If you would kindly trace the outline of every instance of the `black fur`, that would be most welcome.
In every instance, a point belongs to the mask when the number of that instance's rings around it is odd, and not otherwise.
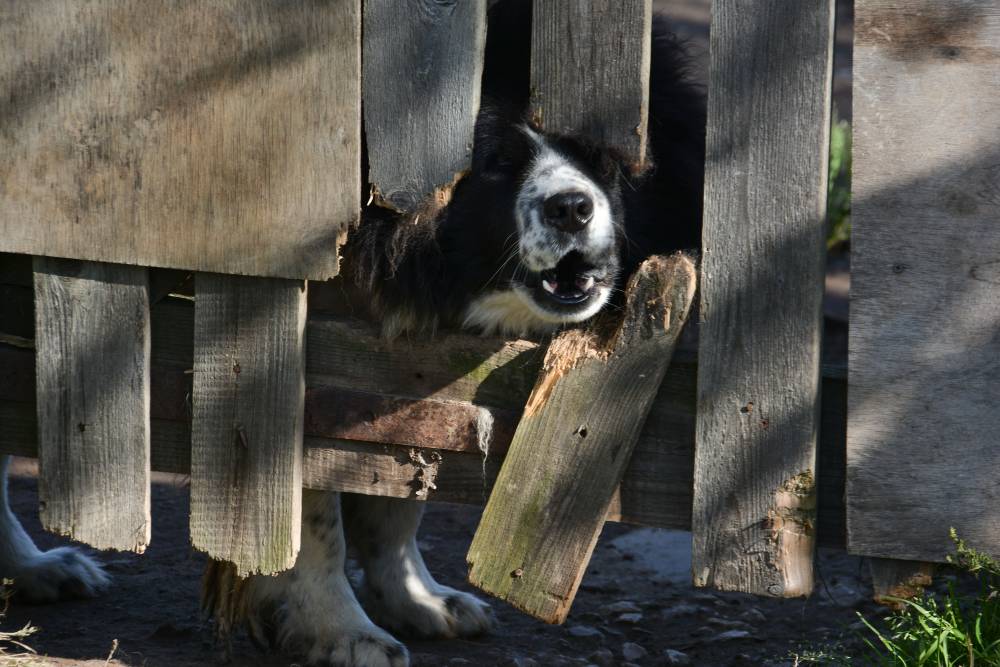
[[[417,222],[373,205],[366,209],[363,224],[353,233],[345,249],[345,273],[373,298],[377,316],[396,316],[403,329],[455,326],[469,303],[486,289],[503,286],[511,280],[517,261],[501,266],[518,239],[513,209],[517,188],[533,155],[531,143],[517,125],[525,123],[529,92],[531,0],[501,0],[490,9],[480,113],[477,119],[471,172],[454,187],[448,206],[422,212]],[[656,17],[653,26],[649,128],[650,168],[636,177],[609,152],[569,137],[548,137],[608,194],[617,221],[624,221],[617,258],[619,286],[642,259],[652,254],[698,248],[700,241],[705,129],[705,115],[702,92],[686,79],[687,55],[663,19]]]

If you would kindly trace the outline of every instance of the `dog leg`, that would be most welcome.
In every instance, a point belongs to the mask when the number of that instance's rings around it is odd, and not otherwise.
[[[0,578],[13,579],[16,593],[22,598],[32,602],[43,602],[72,597],[91,597],[109,584],[109,578],[94,560],[73,547],[60,547],[44,552],[37,548],[11,510],[8,500],[7,472],[11,456],[0,455]]]
[[[301,548],[294,568],[275,576],[254,576],[245,581],[243,594],[247,596],[247,622],[256,641],[263,639],[291,653],[304,656],[310,664],[334,667],[406,667],[409,663],[408,652],[402,644],[369,620],[354,594],[344,570],[346,548],[340,514],[339,493],[304,491]]]
[[[351,545],[356,547],[365,572],[365,584],[362,596],[366,608],[378,624],[402,633],[423,638],[447,638],[473,636],[490,631],[496,622],[490,606],[472,595],[437,583],[430,574],[417,547],[416,535],[423,512],[423,503],[384,497],[350,496],[345,495],[345,506],[350,510],[347,519]]]

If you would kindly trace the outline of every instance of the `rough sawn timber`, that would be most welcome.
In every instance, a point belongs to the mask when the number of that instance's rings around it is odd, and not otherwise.
[[[307,394],[303,470],[303,487],[435,501],[485,504],[507,446],[497,434],[503,421],[511,434],[538,375],[546,346],[527,340],[505,340],[452,332],[439,332],[436,338],[386,341],[371,323],[348,317],[332,317],[313,312],[306,325]],[[678,348],[643,427],[608,520],[690,531],[697,369],[691,351]],[[419,468],[409,456],[415,449],[405,433],[378,430],[386,442],[349,441],[312,432],[311,410],[335,412],[342,390],[352,403],[362,394],[377,398],[384,394],[465,406],[461,411],[488,411],[495,419],[494,438],[485,454],[479,437],[450,441],[453,450],[438,450],[436,489],[417,498]],[[160,472],[190,474],[190,406],[194,302],[171,296],[152,307],[152,362],[151,393],[152,469]],[[0,452],[37,457],[31,271],[27,262],[27,279],[11,290],[12,298],[0,304],[0,405]],[[830,367],[824,370],[822,426],[819,455],[819,544],[840,548],[845,545],[843,504],[846,385],[844,368]],[[370,403],[377,423],[383,418],[377,407],[391,402]],[[0,254],[0,282],[8,264]],[[431,428],[434,424],[415,422],[413,429]],[[433,450],[418,448],[428,459]],[[320,286],[314,283],[309,286],[313,296]]]
[[[692,260],[682,254],[667,258],[653,257],[642,264],[628,284],[624,317],[613,331],[601,331],[601,321],[588,329],[570,331],[557,336],[549,346],[543,366],[520,421],[467,556],[470,583],[547,622],[560,623],[565,620],[603,524],[614,492],[621,480],[671,357],[695,294],[696,272]]]
[[[701,308],[693,526],[693,577],[696,585],[782,597],[806,596],[812,591],[816,508],[816,450],[820,416],[820,367],[825,248],[825,218],[834,0],[795,2],[762,0],[750,6],[741,0],[715,0],[711,30],[705,204],[701,274]]]
[[[360,0],[325,2],[179,0],[172,2],[54,0],[50,2],[0,2],[0,247],[1,251],[236,274],[325,279],[338,272],[337,248],[349,225],[358,220],[360,192]]]
[[[584,2],[533,0],[531,82],[532,89],[531,116],[533,124],[549,133],[584,136],[619,153],[637,172],[644,167],[647,130],[652,8],[650,0],[591,0]]]
[[[474,125],[479,106],[486,28],[486,0],[443,2],[435,0],[365,0],[364,9],[363,86],[365,125],[369,162],[369,177],[375,202],[410,214],[434,195],[437,204],[446,203],[451,185],[469,168],[472,152]]]
[[[854,174],[849,361],[850,370],[847,503],[850,551],[861,555],[937,562],[955,551],[949,528],[973,548],[1000,558],[1000,300],[1000,28],[1000,6],[989,0],[955,2],[864,0],[856,4]]]
[[[148,271],[142,268],[108,264],[36,257],[34,261],[36,374],[40,512],[44,528],[99,548],[143,552],[150,541],[150,325]]]
[[[271,574],[290,568],[295,563],[300,541],[304,394],[306,294],[304,281],[200,274],[196,277],[191,450],[191,538],[193,546],[218,559],[233,562],[240,577],[256,573]]]

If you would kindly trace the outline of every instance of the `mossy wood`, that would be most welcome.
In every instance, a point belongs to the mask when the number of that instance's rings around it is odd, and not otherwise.
[[[712,18],[701,294],[692,568],[695,585],[780,597],[808,596],[813,587],[813,559],[816,531],[816,450],[820,424],[820,382],[827,176],[834,0],[803,2],[764,0],[749,5],[741,0],[715,0]]]
[[[560,624],[568,613],[616,489],[621,480],[672,355],[695,293],[696,276],[693,262],[684,255],[653,257],[642,264],[628,284],[624,317],[611,332],[602,319],[589,329],[565,332],[553,340],[502,467],[467,556],[470,583],[547,622]]]
[[[191,452],[191,539],[193,546],[215,558],[232,562],[241,576],[255,573],[270,574],[292,567],[298,552],[300,538],[304,397],[306,295],[304,281],[197,274],[195,304]]]
[[[100,548],[143,552],[150,540],[150,322],[148,272],[145,268],[100,263],[35,257],[34,266],[37,363],[36,377],[40,513],[44,528]]]

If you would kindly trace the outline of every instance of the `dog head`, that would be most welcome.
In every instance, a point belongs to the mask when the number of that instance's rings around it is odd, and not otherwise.
[[[608,302],[618,276],[624,221],[620,184],[622,167],[609,153],[571,138],[545,135],[524,124],[497,125],[481,113],[476,139],[472,170],[455,191],[449,210],[457,225],[472,232],[465,236],[465,248],[475,247],[476,263],[488,269],[488,278],[469,296],[463,319],[466,325],[492,332],[512,334],[547,331],[564,324],[581,322],[593,316]]]

